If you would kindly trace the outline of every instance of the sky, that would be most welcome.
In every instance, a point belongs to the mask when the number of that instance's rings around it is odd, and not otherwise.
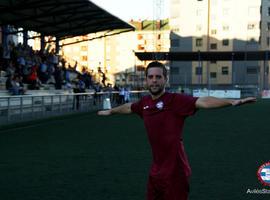
[[[154,9],[155,7],[156,12],[159,12],[158,16],[159,19],[168,18],[169,14],[168,4],[169,0],[90,0],[107,11],[125,21],[128,21],[132,19],[137,20],[141,19],[142,20],[147,19],[151,20],[156,18],[154,15]],[[156,9],[160,7],[156,6],[154,7],[154,2],[158,2],[163,1],[162,8],[163,9]]]

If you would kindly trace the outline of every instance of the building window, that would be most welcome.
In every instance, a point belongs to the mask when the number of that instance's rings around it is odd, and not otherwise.
[[[215,72],[210,72],[210,78],[216,78],[217,77],[217,73]]]
[[[139,44],[137,48],[139,50],[144,50],[145,49],[144,46]]]
[[[212,35],[214,35],[218,32],[217,31],[216,29],[212,29],[211,32]]]
[[[87,51],[87,46],[81,46],[81,51]]]
[[[82,56],[81,59],[83,61],[87,61],[88,59],[88,57],[86,56]]]
[[[203,10],[202,9],[198,9],[197,11],[196,9],[196,15],[198,16],[202,16],[202,15]]]
[[[223,46],[229,46],[229,39],[223,39],[222,42]]]
[[[171,46],[174,47],[179,47],[180,46],[180,42],[179,39],[172,39],[171,42]]]
[[[268,16],[270,16],[270,7],[268,7]]]
[[[222,66],[222,75],[228,75],[229,73],[229,67],[227,66]]]
[[[269,32],[270,28],[270,22],[267,22],[267,29]]]
[[[267,46],[270,46],[270,37],[267,37]]]
[[[170,70],[170,74],[174,74],[175,76],[175,74],[179,74],[179,67],[171,67]]]
[[[216,64],[218,62],[215,60],[211,60],[210,63],[212,64]]]
[[[196,45],[197,47],[201,47],[203,44],[203,39],[201,38],[197,38],[196,41]]]
[[[259,14],[258,13],[262,14],[260,12],[260,7],[254,6],[250,6],[252,7],[248,7],[248,16],[254,16],[252,17],[256,16],[255,17]]]
[[[138,34],[137,37],[138,41],[139,40],[143,39],[143,35],[142,34]]]
[[[196,67],[195,72],[196,75],[202,75],[202,67]]]
[[[254,67],[247,67],[247,74],[257,74],[258,73],[258,69],[260,68],[256,67],[252,66]]]
[[[230,9],[228,8],[224,8],[223,10],[223,14],[224,16],[228,16],[229,14]]]
[[[202,29],[202,25],[196,25],[196,31],[201,31]]]
[[[228,31],[229,30],[229,26],[227,25],[223,25],[223,31]]]
[[[211,43],[210,45],[210,49],[217,49],[217,43]]]
[[[256,24],[254,23],[249,23],[247,28],[248,30],[252,30],[256,28]]]

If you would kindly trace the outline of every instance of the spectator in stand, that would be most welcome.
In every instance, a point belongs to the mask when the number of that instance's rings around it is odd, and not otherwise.
[[[101,102],[101,95],[97,93],[101,92],[101,87],[99,83],[95,83],[97,84],[94,84],[94,91],[95,91],[94,95],[94,99],[93,104],[96,105],[96,104]]]
[[[41,62],[39,70],[39,75],[38,73],[41,82],[42,84],[46,84],[49,78],[48,69],[48,67],[46,59],[43,58],[42,62]]]
[[[92,86],[92,81],[91,74],[87,71],[88,70],[84,67],[82,71],[82,77],[85,84],[85,87],[88,89],[90,89],[90,86]]]
[[[113,88],[115,92],[113,96],[113,102],[117,102],[116,103],[118,106],[120,104],[119,93],[119,88],[116,84]]]
[[[38,67],[35,65],[34,64],[31,68],[31,71],[27,78],[27,83],[29,83],[29,89],[36,90],[40,88],[40,82],[38,78],[37,69]]]
[[[7,75],[7,78],[5,83],[6,89],[7,90],[10,92],[11,92],[12,86],[12,81],[14,77],[14,75]]]
[[[120,88],[119,97],[119,103],[122,104],[125,102],[125,88],[123,87]]]
[[[63,77],[63,75],[62,70],[60,66],[55,65],[54,67],[55,67],[54,75],[55,81],[55,89],[62,89]]]
[[[29,63],[25,62],[25,65],[21,65],[23,66],[22,70],[23,74],[23,81],[26,82],[27,82],[27,79],[29,75],[31,72],[31,65],[30,67]]]
[[[84,93],[86,89],[86,87],[85,83],[83,79],[83,76],[82,75],[78,75],[79,79],[78,84],[79,91],[80,93]]]
[[[25,92],[21,77],[17,75],[13,75],[9,76],[6,82],[6,88],[12,96],[13,95],[23,95]]]
[[[8,63],[6,70],[7,77],[8,76],[10,76],[15,74],[16,69],[12,60],[7,61]]]
[[[8,47],[4,52],[4,48],[0,46],[0,65],[1,69],[7,70],[8,75],[16,74],[21,77],[23,77],[23,82],[31,84],[30,88],[37,88],[38,84],[46,84],[51,83],[55,84],[55,89],[61,89],[64,79],[66,80],[66,84],[69,83],[69,88],[72,87],[72,82],[79,72],[76,71],[77,67],[77,61],[73,67],[69,66],[68,70],[65,71],[65,75],[61,67],[58,67],[59,61],[62,63],[62,67],[66,67],[66,63],[65,59],[61,58],[55,54],[54,48],[49,54],[48,51],[35,51],[29,46],[25,46],[20,43],[16,46],[10,43],[9,42]],[[94,87],[93,86],[91,73],[85,69],[83,75],[83,79],[86,89]],[[104,73],[102,73],[102,83],[105,84],[106,77]],[[8,60],[9,65],[4,65],[2,64]],[[35,67],[32,68],[33,63],[35,63]]]
[[[66,61],[63,57],[62,59],[61,57],[60,62],[61,63],[63,68],[66,68]],[[69,68],[69,67],[68,66],[68,68]]]
[[[3,67],[5,71],[8,65],[8,61],[9,62],[11,58],[11,53],[13,45],[14,46],[11,41],[7,41],[9,42],[3,45],[3,49],[2,54],[3,52],[2,56],[3,60]]]
[[[63,81],[65,85],[66,90],[67,89],[71,89],[72,87],[70,79],[70,71],[64,67],[62,67],[63,73]],[[62,62],[60,62],[60,65],[62,65]]]
[[[56,54],[55,49],[52,49],[52,50],[49,55],[50,55],[50,59],[49,57],[50,61],[50,63],[52,63],[54,65],[58,65],[59,64],[59,60],[57,55]]]
[[[131,102],[130,101],[130,90],[128,87],[124,89],[124,99],[125,103]]]
[[[79,74],[78,77],[78,81],[77,81],[74,89],[74,93],[85,93],[85,84],[83,80],[82,75]],[[77,94],[75,100],[76,109],[78,110],[80,107],[80,102],[82,98],[82,95],[78,94],[78,96]]]
[[[22,77],[23,75],[23,66],[19,63],[17,63],[15,69],[15,74],[17,74]]]
[[[3,46],[4,45],[0,44],[0,70],[4,70],[3,67],[3,59],[1,55],[3,55]]]

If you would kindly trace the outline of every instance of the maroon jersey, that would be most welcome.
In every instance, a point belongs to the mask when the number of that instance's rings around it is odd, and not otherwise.
[[[180,94],[166,93],[159,98],[154,100],[149,96],[145,96],[139,101],[132,104],[131,108],[132,112],[136,113],[143,118],[147,132],[149,141],[152,149],[153,161],[150,173],[151,176],[163,178],[174,176],[174,174],[179,172],[183,175],[188,176],[192,173],[184,149],[182,138],[182,132],[185,118],[195,113],[196,109],[195,104],[197,98]]]

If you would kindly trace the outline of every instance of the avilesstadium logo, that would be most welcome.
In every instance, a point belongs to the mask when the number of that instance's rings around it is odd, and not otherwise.
[[[265,186],[269,186],[270,188],[270,162],[268,162],[260,166],[260,168],[258,170],[257,174],[259,181]]]

